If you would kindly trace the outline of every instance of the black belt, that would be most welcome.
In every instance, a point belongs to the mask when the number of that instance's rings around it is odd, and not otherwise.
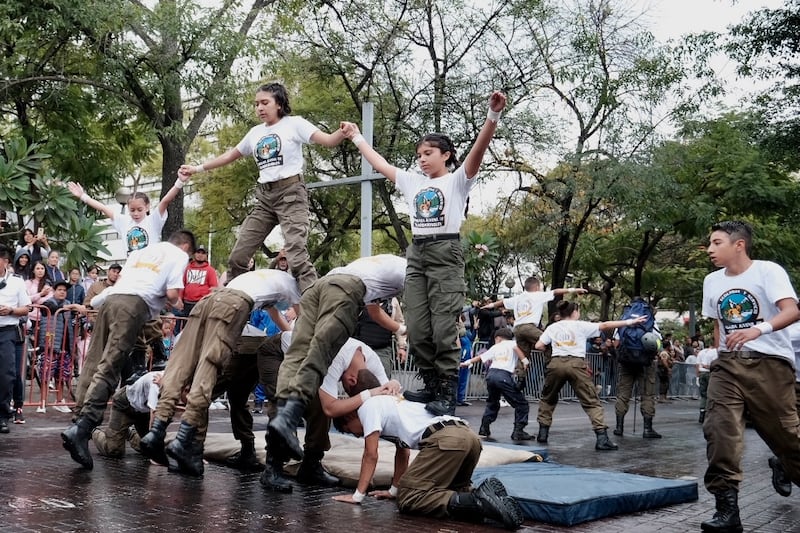
[[[427,235],[413,236],[411,241],[415,244],[420,244],[428,242],[432,242],[446,240],[456,240],[460,239],[460,233],[446,233],[444,234],[437,234]]]
[[[461,420],[451,419],[446,419],[432,424],[426,428],[422,435],[422,439],[425,439],[429,437],[434,433],[445,427],[450,426],[468,426],[465,422]]]
[[[757,359],[761,358],[772,357],[771,355],[756,351],[744,350],[735,350],[731,351],[719,351],[718,356],[721,358],[732,358],[753,359]]]
[[[302,182],[302,177],[299,173],[295,175],[291,176],[274,181],[258,184],[263,188],[268,190],[272,190],[278,188],[282,188],[295,183]]]

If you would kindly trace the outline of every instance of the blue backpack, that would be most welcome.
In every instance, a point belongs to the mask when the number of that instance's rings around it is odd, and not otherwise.
[[[630,366],[649,366],[657,354],[650,349],[646,349],[642,342],[642,337],[649,332],[657,331],[655,320],[655,313],[652,307],[641,297],[635,297],[630,304],[625,306],[620,320],[624,320],[646,316],[647,320],[642,323],[631,326],[624,326],[618,329],[619,337],[619,345],[617,351],[617,360],[621,363]]]

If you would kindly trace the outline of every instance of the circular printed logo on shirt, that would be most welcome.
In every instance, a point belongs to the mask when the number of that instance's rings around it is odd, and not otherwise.
[[[732,289],[722,294],[718,303],[719,315],[726,326],[726,329],[742,329],[743,326],[750,327],[754,324],[759,313],[759,309],[758,302],[755,297],[745,290],[741,289]]]
[[[442,213],[444,208],[444,197],[441,191],[435,188],[426,188],[417,193],[414,200],[417,218],[428,219],[439,217]]]
[[[267,161],[275,158],[281,152],[281,140],[276,134],[270,134],[260,139],[256,145],[255,156],[257,161]]]
[[[136,226],[130,229],[129,229],[126,236],[128,252],[144,248],[149,244],[149,235],[142,227]]]

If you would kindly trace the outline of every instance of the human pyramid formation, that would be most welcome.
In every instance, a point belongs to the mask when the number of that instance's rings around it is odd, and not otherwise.
[[[335,133],[326,134],[301,117],[292,115],[285,88],[272,83],[257,90],[255,106],[260,123],[234,148],[200,166],[182,165],[172,198],[193,173],[219,168],[243,156],[253,156],[259,168],[256,204],[243,223],[229,261],[229,282],[202,299],[193,309],[161,379],[153,423],[139,445],[144,455],[181,473],[201,476],[208,411],[219,380],[252,386],[252,366],[237,360],[251,309],[265,307],[285,334],[257,342],[257,359],[271,362],[275,389],[267,432],[267,464],[260,481],[266,489],[289,493],[293,488],[283,471],[290,458],[302,461],[297,480],[330,486],[338,481],[323,470],[320,461],[327,448],[331,417],[340,429],[365,437],[365,453],[355,493],[335,497],[338,501],[359,504],[367,495],[395,500],[403,512],[481,521],[487,518],[513,530],[523,523],[522,510],[498,479],[490,478],[473,489],[470,480],[481,450],[481,441],[463,420],[454,416],[459,365],[457,322],[465,298],[464,261],[459,236],[467,199],[506,102],[501,91],[491,94],[487,119],[461,165],[451,140],[443,134],[426,134],[415,147],[421,174],[393,167],[365,141],[355,124],[344,121]],[[758,430],[776,453],[773,481],[785,492],[800,480],[800,445],[796,427],[776,422],[796,413],[792,350],[784,328],[798,319],[797,298],[784,270],[773,263],[750,260],[751,229],[744,223],[728,222],[713,227],[708,253],[719,270],[705,279],[703,313],[715,320],[715,343],[721,355],[711,368],[708,411],[704,425],[710,463],[705,483],[717,499],[717,514],[702,525],[705,531],[741,531],[736,497],[740,475],[742,413],[749,408]],[[112,394],[122,407],[126,400],[116,391],[122,367],[145,324],[157,316],[166,303],[181,309],[182,274],[196,243],[190,231],[178,231],[165,242],[157,242],[166,209],[144,218],[146,200],[124,233],[140,248],[133,250],[118,282],[91,302],[100,309],[79,384],[75,422],[60,435],[72,458],[89,470],[94,465],[88,445]],[[349,138],[375,170],[393,182],[408,201],[413,238],[405,259],[389,255],[361,258],[318,279],[307,250],[308,198],[301,175],[303,143],[336,145]],[[527,350],[508,345],[484,358],[508,359],[509,367],[492,378],[500,388],[531,348],[552,348],[539,415],[539,441],[546,443],[559,388],[568,380],[578,392],[597,436],[596,450],[613,450],[594,387],[586,376],[585,340],[605,329],[636,325],[638,319],[598,323],[582,322],[576,302],[560,301],[552,323],[541,336],[525,337],[526,321],[516,321]],[[404,291],[407,333],[425,388],[400,395],[400,385],[388,378],[369,348],[349,342],[364,307],[375,322],[392,332],[401,328],[375,303]],[[283,231],[290,274],[277,270],[247,270],[253,253],[278,223]],[[398,456],[391,489],[369,492],[380,437],[396,443]],[[235,434],[243,446],[235,461],[241,466],[254,466],[252,427]],[[183,393],[187,403],[176,438],[165,446],[166,431]],[[298,317],[292,330],[275,308],[281,305],[293,306]],[[753,299],[752,313],[729,313],[740,297]],[[515,435],[526,440],[527,408],[515,421]],[[102,206],[72,183],[69,190],[92,207]],[[479,433],[487,437],[497,411],[487,413]],[[299,442],[295,428],[307,419],[305,447]],[[336,388],[340,380],[349,397],[339,400]],[[421,450],[410,466],[408,449]],[[250,389],[239,386],[239,397],[246,397]],[[731,383],[746,383],[749,388],[738,388]]]

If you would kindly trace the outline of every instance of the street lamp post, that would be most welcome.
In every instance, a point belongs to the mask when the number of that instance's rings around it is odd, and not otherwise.
[[[127,187],[123,186],[118,188],[115,194],[115,198],[117,202],[121,205],[121,214],[124,214],[126,206],[132,194],[131,190]]]

